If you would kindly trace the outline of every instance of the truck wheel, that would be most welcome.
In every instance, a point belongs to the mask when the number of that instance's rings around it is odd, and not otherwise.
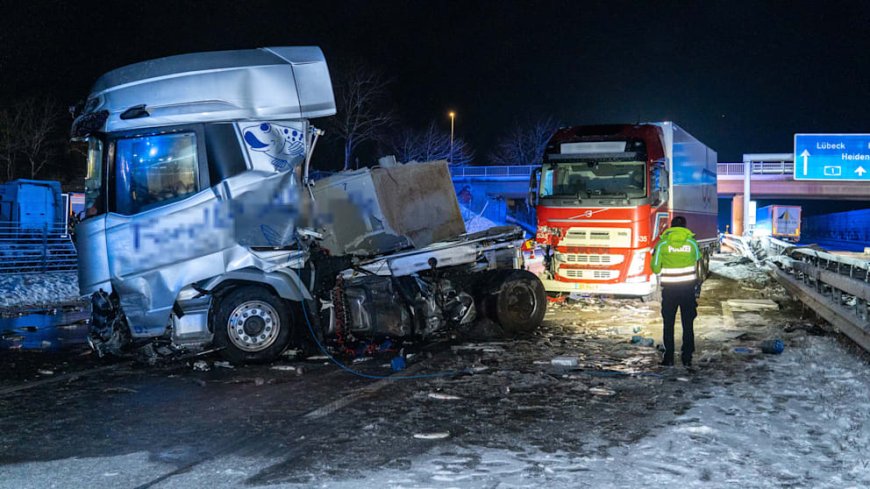
[[[490,285],[490,293],[487,298],[487,315],[500,324],[506,336],[513,336],[529,334],[541,325],[546,310],[547,298],[542,282],[533,274],[524,270],[513,270],[493,275]]]
[[[281,299],[267,289],[257,286],[244,286],[234,290],[219,300],[214,318],[214,345],[221,349],[221,356],[234,363],[255,362],[268,362],[277,359],[289,343],[291,330],[289,311]]]

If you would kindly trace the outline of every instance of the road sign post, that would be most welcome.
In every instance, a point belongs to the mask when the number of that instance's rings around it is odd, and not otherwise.
[[[795,180],[870,181],[870,134],[794,134],[794,152],[795,156],[794,175]]]

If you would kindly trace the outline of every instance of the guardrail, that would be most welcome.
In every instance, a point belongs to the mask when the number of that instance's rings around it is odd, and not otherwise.
[[[31,226],[10,222],[0,222],[0,274],[9,274],[39,272],[75,270],[77,265],[77,253],[65,226]]]
[[[864,349],[870,352],[870,260],[834,254],[810,248],[805,248],[786,242],[767,237],[764,247],[779,266],[772,271],[782,285],[818,314]]]
[[[515,166],[460,166],[450,167],[451,176],[455,178],[472,177],[499,178],[515,178],[524,177],[528,178],[534,170],[540,167],[540,165],[517,165]]]
[[[471,177],[488,177],[492,178],[507,177],[527,177],[541,165],[517,165],[515,166],[460,166],[450,167],[451,175],[456,178]],[[790,161],[772,161],[770,162],[751,162],[751,174],[756,175],[767,175],[794,174],[794,163]],[[717,171],[719,175],[743,175],[745,163],[738,162],[734,163],[717,163]]]

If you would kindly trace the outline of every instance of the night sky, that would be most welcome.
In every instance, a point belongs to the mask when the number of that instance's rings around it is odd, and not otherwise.
[[[67,105],[85,97],[92,82],[103,72],[130,63],[179,53],[280,45],[319,45],[329,61],[361,59],[392,76],[394,104],[406,125],[421,126],[436,118],[448,126],[447,110],[457,110],[457,133],[474,146],[480,164],[501,133],[514,121],[551,116],[566,124],[673,120],[719,152],[720,161],[739,161],[744,152],[791,152],[794,132],[870,132],[870,6],[865,2],[760,2],[711,1],[589,2],[356,1],[278,2],[242,1],[160,2],[4,1],[0,30],[0,102],[7,104],[24,95],[52,95]]]

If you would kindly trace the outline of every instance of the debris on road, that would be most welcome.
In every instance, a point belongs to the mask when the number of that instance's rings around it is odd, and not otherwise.
[[[303,370],[299,367],[294,366],[290,365],[274,365],[270,367],[272,370],[283,371],[296,372],[294,373],[301,374]]]
[[[463,399],[459,396],[452,395],[434,392],[430,392],[428,395],[429,398],[439,400],[460,400]]]
[[[589,392],[594,395],[601,396],[612,396],[616,394],[614,390],[598,387],[589,388]]]
[[[45,369],[39,369],[38,372],[41,375],[54,375],[54,371]]]
[[[204,360],[198,360],[192,364],[192,367],[194,371],[203,371],[201,372],[209,371],[211,368],[209,364]]]
[[[578,358],[569,356],[560,356],[552,359],[550,363],[554,366],[563,367],[578,367]]]
[[[137,393],[139,392],[135,389],[123,387],[110,387],[103,390],[104,393]]]
[[[782,340],[778,339],[774,339],[772,340],[766,340],[761,343],[760,348],[763,353],[772,354],[781,354],[784,350],[784,344]]]
[[[226,361],[215,361],[213,364],[214,367],[224,368],[229,369],[233,369],[235,368],[230,362]]]
[[[465,352],[499,353],[503,353],[505,351],[502,343],[490,342],[492,343],[471,343],[451,346],[451,350],[456,353]]]
[[[641,346],[651,347],[655,346],[655,342],[654,338],[646,338],[639,335],[635,335],[631,337],[630,343],[635,344]]]
[[[417,433],[412,436],[416,439],[431,440],[435,440],[449,438],[450,434],[446,432],[436,432],[434,433]]]

